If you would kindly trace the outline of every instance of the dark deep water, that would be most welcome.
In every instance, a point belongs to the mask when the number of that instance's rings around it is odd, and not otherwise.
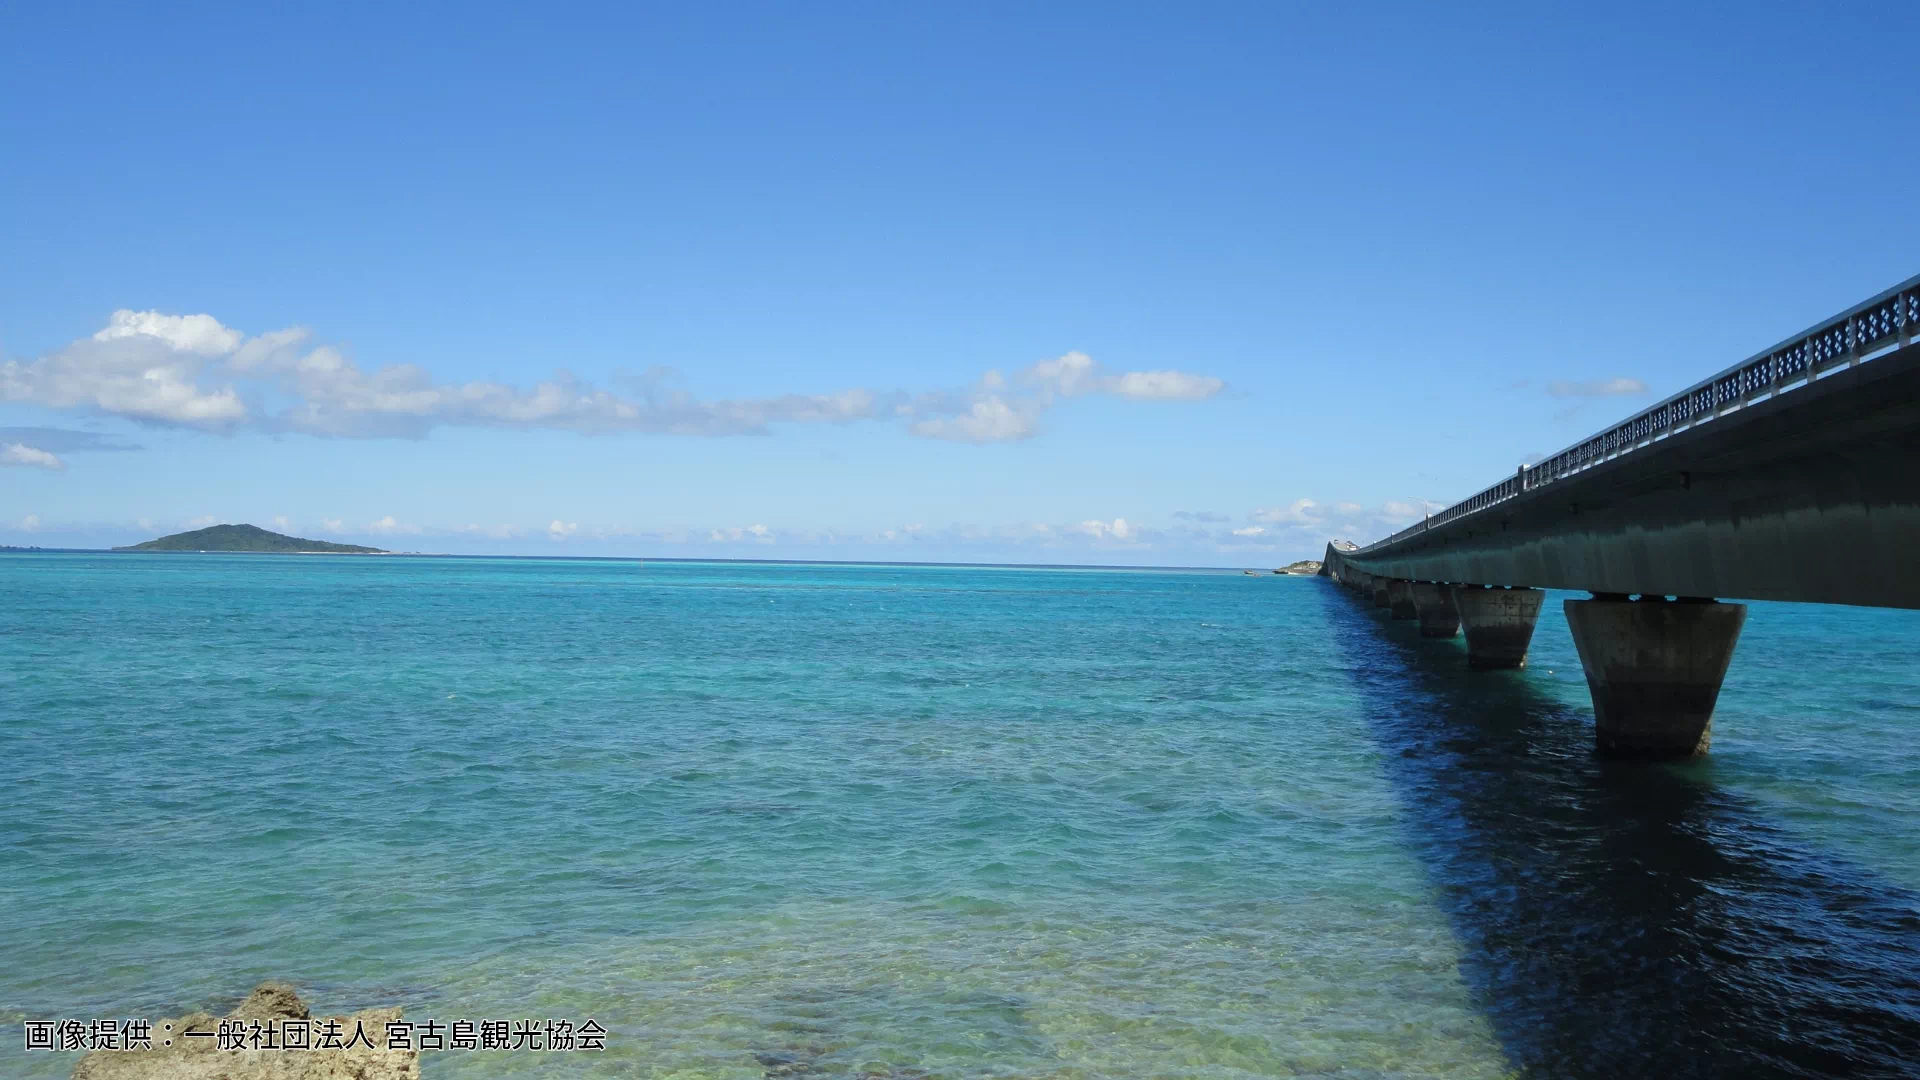
[[[1703,766],[1613,762],[1594,755],[1591,713],[1542,694],[1523,674],[1468,672],[1454,650],[1422,641],[1414,624],[1392,621],[1346,590],[1327,590],[1329,613],[1402,803],[1409,837],[1436,884],[1463,951],[1462,970],[1513,1063],[1539,1076],[1908,1076],[1920,1071],[1920,893],[1791,836],[1762,805],[1717,785]]]

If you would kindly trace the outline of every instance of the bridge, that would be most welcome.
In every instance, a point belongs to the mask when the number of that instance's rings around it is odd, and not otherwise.
[[[1547,588],[1589,592],[1592,598],[1563,601],[1592,696],[1598,749],[1609,755],[1660,758],[1703,754],[1709,745],[1713,710],[1748,609],[1734,600],[1776,600],[1920,609],[1920,343],[1920,277],[1915,277],[1748,358],[1391,536],[1352,550],[1328,545],[1321,571],[1399,619],[1417,621],[1423,638],[1451,638],[1465,630],[1467,664],[1477,670],[1522,667]]]

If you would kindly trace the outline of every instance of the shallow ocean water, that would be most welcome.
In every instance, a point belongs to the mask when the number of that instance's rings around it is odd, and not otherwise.
[[[1711,757],[1688,765],[1616,765],[1593,759],[1586,687],[1554,597],[1525,672],[1467,673],[1460,642],[1425,642],[1325,581],[1232,573],[478,559],[46,554],[0,556],[0,1012],[5,1075],[66,1076],[76,1056],[22,1053],[24,1018],[157,1016],[230,1005],[263,978],[292,979],[318,1011],[402,1004],[411,1019],[593,1017],[612,1031],[605,1054],[429,1053],[426,1076],[1428,1077],[1679,1075],[1904,1075],[1920,1055],[1920,614],[1755,604],[1721,700]]]

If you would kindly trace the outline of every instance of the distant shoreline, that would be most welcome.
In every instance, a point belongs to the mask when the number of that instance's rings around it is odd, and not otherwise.
[[[758,559],[670,556],[649,556],[466,554],[447,552],[409,552],[389,551],[378,555],[426,559],[473,559],[570,562],[585,561],[631,563],[722,564],[786,566],[846,566],[967,569],[1127,571],[1158,572],[1197,571],[1244,574],[1245,564],[1221,565],[1073,564],[799,559]],[[371,553],[311,552],[201,551],[196,550],[138,551],[106,548],[0,547],[0,554],[95,554],[121,556],[134,555],[225,555],[248,556],[362,555]],[[1274,577],[1306,577],[1298,574],[1271,575],[1267,570],[1261,572]]]

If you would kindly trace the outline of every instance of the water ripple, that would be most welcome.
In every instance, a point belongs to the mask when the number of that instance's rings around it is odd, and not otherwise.
[[[155,1015],[231,1003],[259,978],[291,978],[330,1011],[402,1002],[414,1016],[595,1016],[616,1032],[607,1054],[541,1064],[581,1076],[1137,1077],[1635,1075],[1863,1075],[1920,1059],[1917,753],[1906,735],[1915,629],[1872,613],[1821,614],[1787,631],[1755,609],[1708,764],[1619,771],[1594,761],[1577,664],[1545,624],[1532,670],[1469,682],[1453,655],[1405,638],[1318,581],[1202,574],[565,562],[36,555],[0,558],[0,948],[0,1017]],[[1790,662],[1862,627],[1874,640],[1856,686],[1835,686]],[[512,1055],[430,1056],[427,1076],[511,1076],[527,1068]],[[8,1050],[8,1075],[62,1076],[72,1063]]]

